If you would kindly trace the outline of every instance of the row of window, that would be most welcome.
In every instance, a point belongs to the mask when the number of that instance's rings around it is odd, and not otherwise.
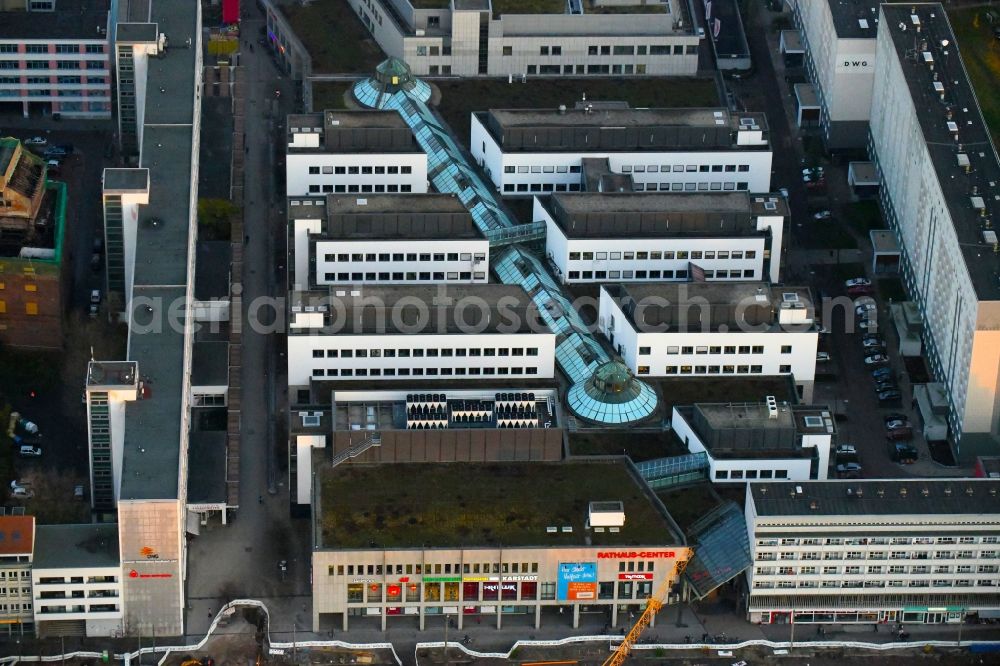
[[[360,282],[397,281],[431,281],[454,280],[486,280],[486,273],[481,271],[474,272],[462,271],[460,272],[368,272],[364,273],[356,272],[350,273],[344,272],[336,273],[328,272],[323,275],[326,282]]]
[[[734,182],[723,182],[664,183],[633,183],[633,191],[672,191],[676,192],[713,191],[748,191],[749,183],[742,181]],[[549,192],[576,192],[581,191],[581,183],[505,183],[502,190],[506,193]]]
[[[412,174],[412,166],[309,166],[308,171],[310,175],[326,174],[343,175],[377,175]]]
[[[468,349],[460,348],[456,349],[448,348],[380,349],[315,349],[312,353],[312,358],[392,358],[397,357],[401,358],[476,357],[517,357],[522,356],[537,357],[539,353],[538,347],[514,348],[474,348]]]
[[[538,367],[528,366],[530,367],[468,368],[385,368],[333,369],[313,368],[312,377],[388,377],[399,376],[403,377],[414,376],[471,376],[538,375]]]
[[[932,566],[924,565],[911,567],[896,565],[886,567],[881,565],[864,567],[857,565],[842,566],[809,566],[795,567],[791,566],[773,567],[757,567],[754,572],[760,575],[805,575],[834,574],[859,575],[863,573],[870,574],[881,574],[885,573],[894,574],[967,574],[973,573],[988,574],[998,573],[998,565],[981,565],[976,568],[972,565],[948,566]]]
[[[474,259],[478,261],[485,261],[486,257],[485,253],[377,253],[336,253],[338,254],[328,253],[324,257],[326,262],[363,262],[387,262],[391,261],[396,262],[406,261],[411,262],[419,261],[423,262],[464,261],[470,261]]]
[[[641,56],[652,55],[656,56],[677,55],[697,55],[699,47],[695,44],[685,45],[681,44],[665,45],[588,45],[587,50],[587,56]],[[539,56],[556,57],[563,55],[561,46],[539,46]],[[513,56],[514,45],[503,45],[502,49],[502,56]],[[420,46],[417,55],[427,55],[427,53],[420,53]]]
[[[60,60],[55,62],[53,69],[66,70],[72,70],[83,69],[80,62],[75,60]],[[25,69],[34,70],[50,69],[50,61],[29,60],[24,62]],[[22,69],[20,61],[8,60],[0,60],[0,70],[13,70]],[[102,60],[86,61],[86,70],[102,70],[107,69],[107,63]]]
[[[63,84],[70,85],[86,83],[92,85],[106,85],[108,81],[106,77],[57,76],[57,84]],[[47,76],[38,77],[33,76],[25,78],[24,83],[30,85],[51,84],[51,77]],[[17,76],[0,76],[0,85],[18,85],[22,84],[21,77]]]
[[[347,192],[352,193],[356,193],[360,192],[367,193],[408,193],[412,191],[412,186],[408,184],[399,185],[393,184],[384,185],[380,184],[374,185],[367,184],[363,185],[325,185],[309,185],[309,193],[343,193]]]
[[[702,259],[711,260],[729,260],[756,259],[756,250],[738,251],[723,251],[653,251],[597,252],[569,252],[569,261],[582,260],[586,261],[619,260],[698,260]]]
[[[754,589],[777,589],[812,588],[833,589],[856,588],[923,588],[932,587],[937,588],[960,587],[995,587],[999,584],[996,580],[988,579],[977,580],[974,585],[971,579],[948,580],[944,579],[932,580],[891,580],[837,581],[754,581]]]
[[[758,552],[756,557],[757,561],[796,560],[824,561],[844,560],[879,560],[892,559],[896,560],[965,559],[995,559],[998,551],[992,550],[982,551],[978,554],[970,549],[960,551],[887,551],[883,551],[864,553],[860,551],[848,551],[845,558],[844,553],[833,551],[799,553],[795,552]]]
[[[22,587],[0,587],[0,596],[30,596],[31,592],[31,586],[24,586]]]
[[[667,346],[666,351],[667,355],[684,354],[739,354],[744,355],[748,354],[761,355],[765,353],[765,347],[762,345],[728,345],[724,346]],[[780,350],[781,354],[790,354],[794,351],[792,345],[781,345]],[[649,355],[651,352],[651,347],[639,347],[639,355]]]
[[[39,311],[38,302],[28,302],[24,303],[25,313],[27,315],[38,315]],[[0,298],[0,314],[7,314],[7,305],[6,300]]]
[[[784,479],[788,478],[788,470],[780,469],[775,470],[765,469],[760,470],[716,470],[714,476],[715,480],[727,480],[732,479],[736,480],[751,479]]]
[[[105,52],[104,44],[56,44],[54,52],[58,54],[73,54],[80,53],[82,48],[83,52],[90,54],[101,54]],[[26,44],[24,52],[30,54],[45,54],[50,53],[50,44]],[[0,44],[0,54],[13,54],[18,52],[18,44]]]
[[[694,366],[686,365],[679,366],[666,366],[664,371],[665,375],[702,375],[706,374],[710,375],[719,374],[725,375],[738,374],[763,374],[762,365],[714,365],[706,366],[698,365]],[[791,365],[784,364],[779,366],[779,374],[790,374],[792,370]],[[637,375],[649,374],[649,366],[638,366]]]
[[[30,89],[26,91],[28,97],[75,97],[84,98],[88,97],[86,90],[57,90],[53,92],[51,89]],[[21,96],[18,90],[0,90],[0,96],[7,97],[16,97]],[[94,91],[94,97],[100,97],[106,95],[108,91]],[[63,101],[61,110],[70,110],[70,105]]]
[[[23,580],[31,578],[31,572],[27,570],[11,570],[9,571],[0,571],[0,580],[15,580],[19,578]]]
[[[609,279],[642,279],[658,280],[685,279],[689,271],[685,270],[672,271],[668,270],[661,271],[657,270],[648,271],[644,270],[627,270],[621,271],[614,270],[610,271],[568,271],[568,280],[581,279],[585,280],[594,279],[598,280]],[[756,275],[754,269],[738,270],[714,270],[704,270],[705,279],[754,279]]]
[[[468,563],[402,564],[332,565],[328,566],[328,576],[351,576],[381,576],[461,574],[519,574],[538,573],[539,567],[538,562],[529,562],[480,563]],[[619,561],[618,572],[653,572],[655,568],[655,561]]]
[[[416,56],[429,56],[433,57],[440,56],[448,56],[452,55],[451,46],[446,45],[442,46],[430,45],[418,45],[416,48]]]
[[[682,164],[668,165],[657,165],[624,165],[620,167],[622,173],[667,173],[671,172],[680,173],[714,173],[749,172],[750,168],[748,164],[714,165],[703,164],[699,165]],[[558,166],[536,165],[504,165],[504,173],[581,173],[581,167],[562,165]]]
[[[328,566],[328,576],[351,576],[381,576],[461,574],[517,574],[538,573],[539,567],[537,562],[529,563],[525,562],[483,563],[460,563],[402,564],[333,565]]]
[[[856,537],[842,538],[838,537],[824,538],[813,537],[801,538],[773,538],[757,539],[756,546],[801,545],[920,545],[943,544],[947,545],[962,544],[1000,544],[1000,536],[991,536],[933,537],[927,536],[925,537]]]

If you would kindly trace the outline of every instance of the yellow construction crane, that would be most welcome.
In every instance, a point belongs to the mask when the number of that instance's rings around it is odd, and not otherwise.
[[[629,657],[633,647],[642,633],[662,607],[668,593],[673,585],[684,571],[693,552],[689,549],[684,549],[684,553],[678,551],[678,555],[684,558],[675,560],[674,571],[664,579],[656,593],[648,598],[646,608],[612,655],[604,662],[603,666],[621,666]]]

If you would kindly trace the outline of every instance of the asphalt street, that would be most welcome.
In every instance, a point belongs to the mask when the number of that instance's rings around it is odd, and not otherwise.
[[[286,477],[278,471],[276,440],[285,436],[284,426],[276,427],[284,407],[283,379],[276,360],[280,345],[277,334],[262,334],[249,325],[247,315],[257,297],[284,296],[282,263],[274,260],[284,252],[284,217],[283,194],[275,189],[274,142],[283,140],[282,126],[295,95],[290,80],[280,75],[266,49],[258,46],[251,53],[244,47],[240,60],[246,83],[245,110],[247,142],[244,213],[245,237],[243,290],[243,380],[240,502],[231,523],[224,527],[214,520],[189,545],[187,634],[194,636],[202,634],[221,605],[235,597],[253,597],[269,605],[276,631],[291,631],[297,622],[300,629],[310,625],[309,534],[306,521],[290,521]],[[244,38],[253,42],[264,19],[255,5],[247,2],[244,10],[250,15],[243,23]],[[287,581],[279,575],[278,561],[288,560]]]

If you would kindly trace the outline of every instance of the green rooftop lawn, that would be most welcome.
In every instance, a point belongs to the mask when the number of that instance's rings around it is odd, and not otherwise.
[[[948,9],[949,18],[958,43],[959,50],[978,99],[986,123],[996,145],[1000,136],[1000,90],[997,85],[1000,75],[1000,41],[992,35],[993,27],[1000,27],[1000,11],[982,7],[965,9]],[[991,11],[995,14],[994,24],[990,23],[988,16]]]
[[[516,82],[509,85],[506,79],[455,79],[434,81],[441,92],[439,111],[463,143],[468,141],[470,130],[470,116],[472,112],[500,109],[534,108],[555,109],[562,105],[572,108],[585,92],[587,100],[624,100],[634,107],[712,107],[720,105],[715,84],[710,78],[567,78],[529,79],[524,83]]]
[[[721,503],[719,498],[711,484],[707,482],[666,491],[662,491],[657,494],[672,517],[681,529],[687,532],[691,525]]]
[[[657,14],[666,12],[666,5],[660,3],[621,5],[609,5],[599,6],[591,2],[586,10],[587,13],[596,14]]]
[[[567,0],[492,0],[493,17],[499,17],[505,14],[562,14],[568,12]]]
[[[312,108],[316,110],[327,110],[346,109],[345,95],[353,86],[355,82],[339,81],[317,81],[312,83]]]
[[[297,3],[281,5],[281,9],[287,18],[292,28],[311,56],[313,73],[338,74],[346,73],[364,75],[370,74],[385,57],[383,53],[346,0],[315,0],[306,6],[302,6]]]
[[[671,456],[688,454],[688,450],[673,431],[648,432],[629,430],[604,430],[596,431],[579,430],[568,435],[570,454],[582,456],[591,455],[627,455],[635,462]]]
[[[346,465],[321,470],[321,505],[318,518],[323,547],[332,549],[377,547],[381,548],[482,546],[583,545],[588,534],[595,545],[635,545],[668,543],[673,540],[664,517],[656,510],[621,463],[452,463],[448,464]],[[590,501],[622,501],[627,521],[619,533],[585,531],[587,514]],[[548,525],[561,528],[557,534],[546,533]],[[562,533],[561,526],[573,526],[573,533]]]
[[[659,380],[664,413],[671,419],[673,406],[689,406],[696,403],[728,403],[763,402],[766,395],[774,395],[779,402],[784,401],[795,402],[794,391],[787,377],[752,378],[727,376],[729,377],[668,378]]]

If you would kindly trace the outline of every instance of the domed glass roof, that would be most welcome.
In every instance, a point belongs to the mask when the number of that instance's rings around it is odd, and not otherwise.
[[[657,396],[650,386],[634,377],[628,367],[619,361],[609,361],[597,367],[589,378],[572,386],[567,395],[567,402],[571,410],[579,417],[589,421],[608,424],[621,424],[635,422],[649,417],[655,410],[657,403]]]
[[[431,90],[428,84],[419,79],[414,78],[408,65],[403,61],[397,58],[389,58],[377,66],[375,75],[357,82],[353,89],[354,98],[362,105],[375,109],[383,109],[393,94],[399,91],[403,91],[411,98],[426,102],[431,98]]]

